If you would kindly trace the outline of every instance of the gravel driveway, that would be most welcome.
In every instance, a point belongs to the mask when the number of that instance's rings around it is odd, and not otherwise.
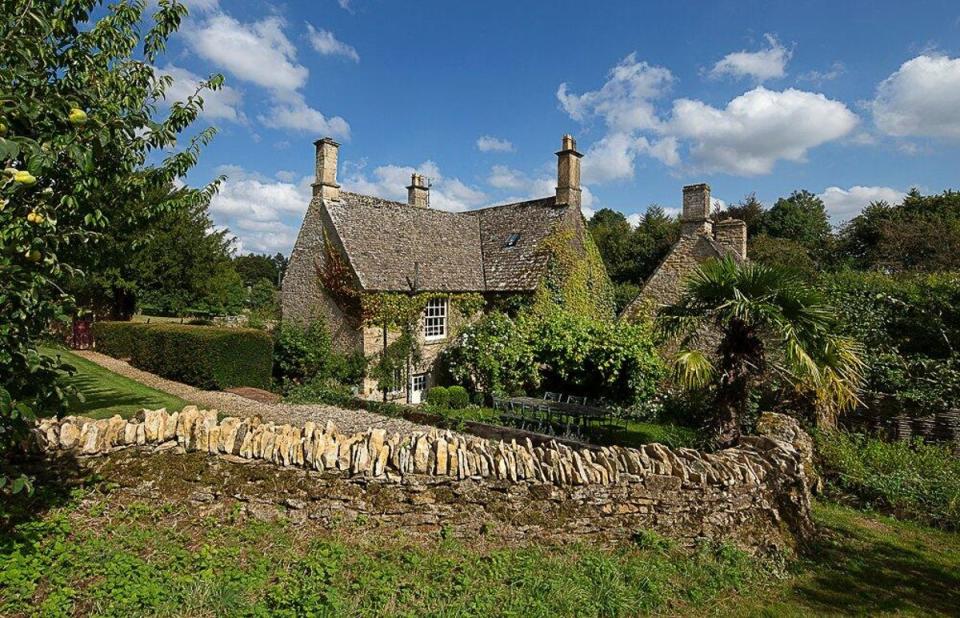
[[[235,394],[218,391],[208,391],[160,377],[133,367],[126,362],[90,350],[74,350],[73,353],[114,372],[148,386],[171,394],[204,408],[215,409],[229,415],[241,417],[259,415],[263,420],[302,426],[308,420],[325,423],[329,419],[344,433],[361,432],[371,428],[383,428],[389,433],[397,432],[402,433],[417,431],[425,432],[436,428],[411,422],[400,418],[388,417],[362,410],[350,410],[323,404],[289,404],[281,403],[271,404],[261,403]]]

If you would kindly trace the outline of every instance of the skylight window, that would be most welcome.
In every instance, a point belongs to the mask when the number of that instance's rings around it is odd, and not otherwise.
[[[504,244],[504,248],[510,248],[516,246],[516,245],[520,238],[520,233],[512,233],[507,239]]]

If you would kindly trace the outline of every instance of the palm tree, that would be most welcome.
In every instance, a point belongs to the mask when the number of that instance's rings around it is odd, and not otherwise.
[[[657,325],[662,333],[679,344],[674,360],[677,378],[686,387],[699,388],[713,383],[716,390],[715,439],[722,448],[736,443],[740,435],[740,423],[752,391],[771,371],[797,387],[815,394],[820,421],[832,425],[838,413],[857,404],[864,365],[860,357],[860,346],[854,341],[837,333],[835,314],[819,293],[792,271],[751,262],[740,264],[728,257],[706,261],[686,282],[683,294],[677,303],[662,310],[657,319]]]

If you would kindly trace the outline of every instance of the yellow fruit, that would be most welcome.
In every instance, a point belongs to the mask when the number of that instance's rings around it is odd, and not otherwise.
[[[87,120],[87,114],[82,110],[78,108],[71,108],[69,115],[69,120],[72,124],[76,125],[80,125],[84,124]]]
[[[13,176],[14,181],[27,186],[31,186],[36,184],[37,180],[30,172],[26,171],[17,171]]]
[[[2,122],[0,122],[0,136],[2,136],[6,135],[8,128],[6,124]]]
[[[28,222],[32,223],[36,223],[36,219],[37,215],[35,212],[29,212],[26,218]]]
[[[38,262],[43,257],[40,251],[36,249],[28,251],[24,253],[24,257],[28,260],[32,262]]]

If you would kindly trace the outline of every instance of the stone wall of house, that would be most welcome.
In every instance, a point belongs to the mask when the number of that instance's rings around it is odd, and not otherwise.
[[[623,310],[622,317],[629,320],[639,319],[654,312],[661,307],[676,302],[681,296],[685,278],[707,259],[717,257],[717,251],[703,235],[682,236],[658,267],[645,283],[638,297]]]
[[[422,334],[422,321],[418,339],[421,351],[419,362],[412,364],[410,374],[427,373],[427,389],[436,384],[436,362],[443,350],[453,342],[461,329],[480,316],[466,316],[461,314],[454,303],[450,301],[448,305],[447,336],[442,339],[427,341]],[[363,352],[366,357],[373,360],[384,350],[384,336],[382,327],[367,325],[362,328],[363,338]],[[366,376],[363,381],[361,396],[368,399],[378,400],[382,399],[382,391],[378,390],[376,378]],[[404,388],[396,392],[388,393],[388,400],[406,402],[408,389]],[[399,331],[388,329],[386,341],[387,346],[399,337]]]
[[[305,324],[317,319],[322,319],[330,330],[332,343],[341,352],[353,352],[362,350],[363,342],[361,330],[356,324],[360,316],[346,316],[336,302],[321,286],[318,268],[323,268],[326,257],[324,239],[324,227],[331,229],[320,199],[316,197],[309,205],[282,282],[281,299],[281,311],[283,319],[291,322]]]
[[[350,435],[340,433],[333,424],[297,427],[229,417],[218,421],[216,412],[190,406],[179,412],[143,411],[136,420],[67,418],[41,421],[33,432],[39,446],[52,455],[104,456],[125,448],[172,453],[202,452],[237,462],[255,462],[287,468],[306,474],[285,488],[271,481],[271,491],[290,491],[286,501],[295,501],[315,519],[347,514],[375,517],[386,525],[430,531],[446,528],[463,537],[485,529],[499,530],[508,538],[532,540],[595,538],[619,542],[643,529],[654,530],[691,546],[703,538],[728,541],[755,550],[791,547],[811,534],[809,493],[801,456],[792,444],[770,436],[746,437],[738,448],[711,453],[654,444],[635,449],[614,447],[576,449],[555,443],[540,445],[497,442],[446,432],[390,434],[378,429]]]

